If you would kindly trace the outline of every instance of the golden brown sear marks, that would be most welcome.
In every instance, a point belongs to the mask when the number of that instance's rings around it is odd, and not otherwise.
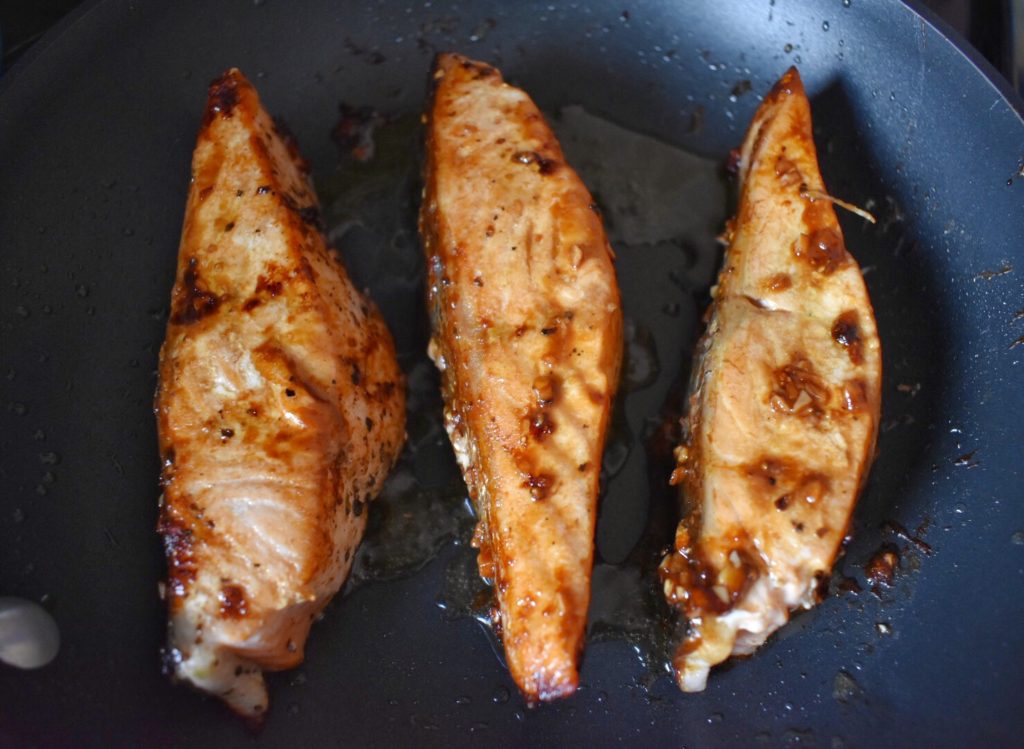
[[[787,273],[776,273],[765,280],[764,287],[767,292],[778,292],[785,291],[791,288],[793,284],[791,276]]]
[[[863,353],[859,327],[859,314],[857,310],[846,310],[836,318],[831,331],[833,339],[840,345],[846,348],[852,363],[856,365],[863,363]]]
[[[739,154],[740,204],[726,234],[729,243],[698,353],[684,432],[671,482],[680,486],[687,513],[680,525],[674,550],[661,564],[666,599],[690,618],[690,632],[673,659],[679,686],[689,692],[703,690],[710,668],[733,655],[750,654],[787,620],[791,609],[813,606],[836,555],[872,456],[879,417],[881,354],[872,309],[857,264],[847,252],[831,201],[826,197],[811,133],[810,109],[798,73],[792,68],[769,93],[753,119]]]
[[[366,524],[365,513],[352,512],[378,492],[404,437],[404,388],[389,334],[376,308],[359,294],[316,227],[317,201],[293,139],[285,137],[262,108],[253,86],[235,69],[213,82],[193,158],[192,175],[166,337],[161,351],[156,409],[164,493],[158,529],[163,538],[168,568],[166,591],[170,622],[167,662],[174,676],[223,699],[233,710],[250,717],[264,714],[268,700],[261,670],[292,667],[299,663],[311,621],[342,584]]]
[[[804,354],[795,354],[785,365],[775,368],[772,374],[772,388],[770,403],[773,410],[805,417],[820,417],[828,406],[830,397],[830,388],[818,374],[810,360]]]
[[[430,353],[442,373],[446,426],[479,517],[475,537],[481,574],[495,582],[498,605],[496,616],[512,676],[529,702],[569,696],[578,684],[577,661],[582,646],[588,605],[600,460],[621,357],[621,313],[610,248],[590,194],[566,162],[557,141],[529,96],[505,83],[494,67],[445,53],[435,63],[432,100],[427,112],[427,159],[420,227],[428,263],[428,302],[433,328]]]

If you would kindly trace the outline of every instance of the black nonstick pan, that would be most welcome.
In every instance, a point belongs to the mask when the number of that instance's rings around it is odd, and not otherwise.
[[[0,746],[636,746],[1012,746],[1024,728],[1024,123],[1020,101],[930,18],[895,0],[733,0],[726,2],[443,3],[107,0],[86,5],[48,34],[0,82],[0,593],[41,602],[59,625],[63,646],[52,664],[31,672],[0,665]],[[155,529],[159,470],[151,405],[194,143],[208,81],[232,65],[249,74],[270,110],[287,122],[312,165],[330,231],[356,277],[380,303],[393,328],[410,384],[410,446],[381,501],[371,507],[371,531],[350,585],[313,628],[304,666],[270,677],[271,710],[262,729],[254,733],[214,701],[168,682],[159,669],[165,614],[156,590],[164,565]],[[606,461],[590,632],[579,693],[564,702],[528,709],[515,691],[487,629],[474,620],[483,595],[466,542],[472,522],[438,417],[437,378],[426,364],[420,252],[415,234],[419,124],[432,55],[448,48],[496,64],[549,113],[566,150],[608,217],[628,322],[627,380]],[[716,670],[703,694],[679,694],[660,663],[667,628],[648,567],[673,531],[675,508],[657,435],[677,406],[719,252],[714,238],[729,210],[729,182],[721,167],[771,82],[795,63],[811,94],[822,169],[831,193],[873,211],[878,224],[841,214],[849,247],[865,269],[885,352],[884,409],[878,456],[829,594],[817,609],[798,616],[753,657]],[[896,551],[900,562],[892,585],[870,583],[863,568],[881,548]],[[372,159],[352,157],[351,118],[371,131]]]

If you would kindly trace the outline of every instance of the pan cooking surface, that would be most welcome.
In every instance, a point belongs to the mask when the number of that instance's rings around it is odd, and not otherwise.
[[[1021,469],[1024,345],[1024,122],[997,89],[930,24],[896,2],[718,3],[417,5],[239,0],[233,3],[96,2],[51,33],[0,84],[0,261],[6,292],[0,296],[0,594],[40,601],[60,625],[61,652],[51,665],[26,673],[0,665],[0,742],[69,745],[323,744],[522,745],[638,743],[845,746],[886,743],[1010,745],[1020,733],[1024,638],[1024,479]],[[158,467],[151,403],[195,135],[208,81],[233,64],[251,76],[269,109],[289,124],[311,164],[332,231],[355,277],[370,288],[392,326],[410,382],[410,448],[371,517],[371,533],[351,583],[312,631],[304,666],[270,677],[272,709],[263,732],[253,737],[217,703],[169,683],[158,668],[166,616],[155,592],[164,567],[155,529]],[[525,709],[487,632],[473,618],[478,583],[465,542],[472,523],[437,413],[436,375],[423,359],[421,262],[415,233],[417,130],[431,56],[449,48],[496,64],[549,114],[569,158],[602,204],[617,251],[629,336],[628,379],[608,453],[589,639],[579,694],[559,704]],[[885,387],[879,455],[854,519],[854,535],[823,604],[796,618],[753,657],[713,671],[706,693],[683,696],[660,669],[659,600],[647,598],[646,565],[672,534],[674,511],[654,436],[686,373],[718,253],[713,238],[727,212],[727,185],[718,167],[740,140],[760,97],[790,64],[798,64],[811,93],[822,171],[832,194],[872,210],[877,226],[841,214],[848,245],[865,270],[884,346]],[[376,155],[367,164],[352,164],[331,137],[340,102],[381,112]],[[900,559],[893,586],[873,589],[863,569],[880,549],[892,547]]]

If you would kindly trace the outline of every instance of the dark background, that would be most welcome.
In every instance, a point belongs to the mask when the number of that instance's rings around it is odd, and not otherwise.
[[[1009,79],[1017,91],[1024,96],[1024,80],[1021,76],[1021,57],[1024,45],[1024,19],[1013,17],[1021,14],[1021,4],[1015,0],[920,0],[921,4],[929,8],[966,39]],[[7,69],[45,32],[76,6],[83,4],[81,0],[5,0],[0,8],[0,47],[3,53],[3,70]]]

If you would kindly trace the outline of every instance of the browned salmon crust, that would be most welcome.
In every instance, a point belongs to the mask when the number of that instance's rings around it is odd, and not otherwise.
[[[707,331],[700,342],[674,482],[681,484],[685,510],[674,548],[661,565],[665,596],[690,618],[690,634],[677,653],[674,663],[680,687],[687,692],[703,690],[709,669],[734,654],[750,654],[787,620],[791,609],[811,607],[834,562],[873,455],[880,410],[881,352],[871,305],[857,262],[847,253],[841,231],[820,174],[812,135],[810,107],[798,72],[791,68],[771,91],[755,115],[739,155],[741,193],[738,214],[727,230],[728,247],[714,296]]]
[[[621,359],[621,310],[610,247],[588,190],[569,166],[537,107],[524,92],[505,83],[495,68],[452,54],[441,54],[435,63],[433,97],[428,112],[425,187],[419,225],[429,263],[429,305],[434,331],[430,354],[443,374],[446,425],[480,519],[476,534],[481,574],[495,582],[501,631],[511,675],[530,702],[571,695],[578,683],[577,663],[586,625],[600,463]]]
[[[319,205],[294,142],[281,133],[261,106],[255,89],[234,68],[212,83],[196,149],[166,338],[161,351],[156,409],[164,494],[159,526],[168,556],[167,599],[170,617],[168,665],[175,676],[220,697],[237,712],[254,717],[268,708],[262,669],[287,669],[300,663],[311,621],[343,583],[366,524],[365,504],[377,494],[404,440],[404,385],[388,330],[373,304],[358,293],[318,229]]]

